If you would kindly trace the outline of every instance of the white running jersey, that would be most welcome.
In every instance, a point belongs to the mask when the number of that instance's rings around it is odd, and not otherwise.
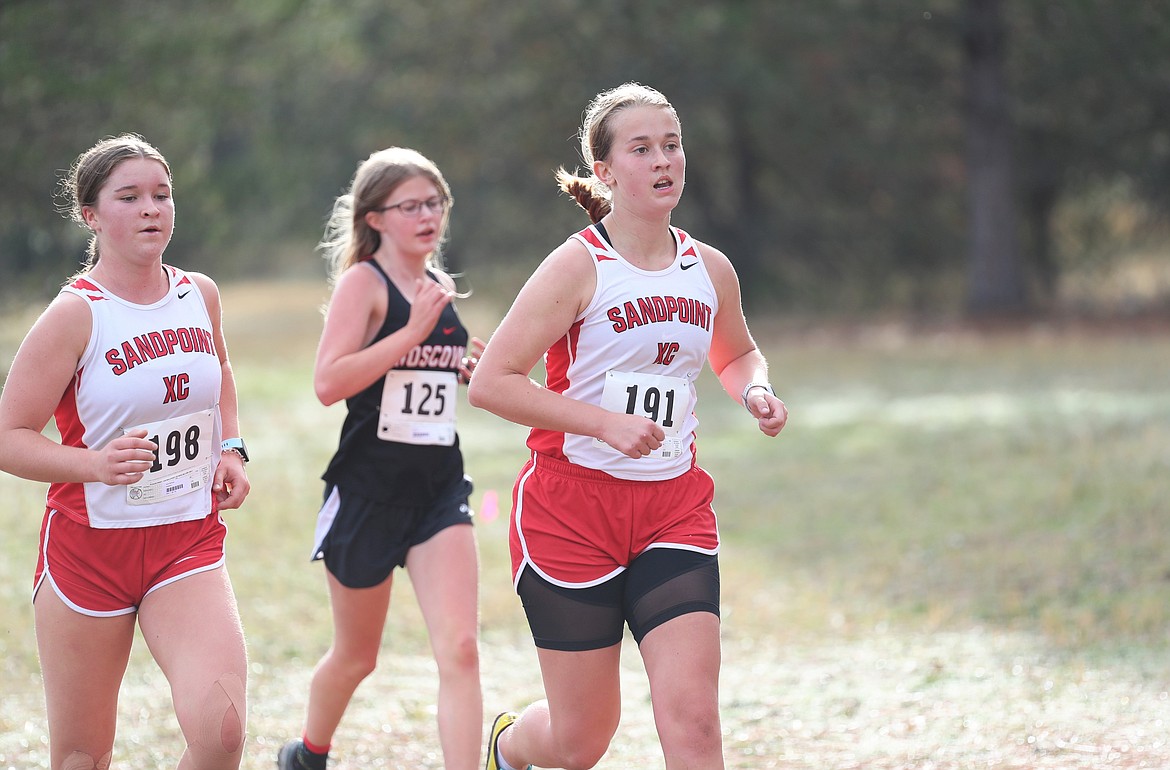
[[[159,444],[154,465],[139,484],[110,486],[99,482],[51,484],[47,505],[94,529],[152,526],[202,518],[212,512],[211,480],[220,455],[221,426],[218,405],[223,377],[209,315],[199,289],[183,271],[164,265],[171,286],[162,300],[146,306],[124,301],[88,277],[79,278],[61,290],[84,298],[91,311],[92,331],[71,384],[56,408],[55,417],[63,445],[98,449],[132,428],[147,428],[147,439]]]
[[[608,244],[594,225],[570,237],[586,246],[596,269],[597,285],[593,299],[568,331],[545,355],[548,388],[568,397],[612,410],[651,417],[667,435],[662,447],[646,457],[633,459],[591,437],[539,429],[531,430],[528,445],[534,451],[630,480],[666,480],[688,471],[694,462],[696,381],[706,363],[712,336],[712,326],[718,307],[716,293],[695,242],[682,230],[671,227],[677,246],[674,263],[662,271],[645,271],[629,263]]]

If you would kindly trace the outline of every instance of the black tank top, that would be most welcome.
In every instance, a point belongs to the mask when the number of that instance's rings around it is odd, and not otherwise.
[[[342,427],[338,448],[322,478],[327,482],[368,498],[412,506],[429,505],[441,499],[462,481],[464,470],[458,435],[452,446],[406,444],[379,438],[378,427],[385,376],[347,400],[348,413]],[[458,371],[469,337],[453,303],[448,303],[427,339],[400,360],[392,369],[404,370]],[[386,316],[371,345],[405,326],[412,307],[374,259],[368,259],[364,262],[378,271],[387,286],[388,300]],[[431,280],[439,280],[428,271]]]

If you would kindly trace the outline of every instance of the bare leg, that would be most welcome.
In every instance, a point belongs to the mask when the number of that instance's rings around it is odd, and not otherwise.
[[[407,558],[407,566],[427,628],[439,675],[438,726],[445,767],[449,770],[476,770],[479,766],[483,711],[478,648],[478,560],[473,528],[469,525],[456,525],[445,528],[427,541],[411,549]]]
[[[619,723],[621,706],[619,668],[621,645],[617,644],[607,648],[580,652],[571,652],[537,649],[547,700],[537,702],[524,709],[518,720],[500,736],[500,752],[512,767],[523,767],[528,764],[544,767],[583,769],[594,767],[605,753]]]
[[[234,770],[239,767],[244,747],[247,715],[246,700],[247,663],[244,639],[234,594],[225,567],[183,578],[149,593],[140,606],[139,623],[145,640],[170,684],[177,717],[188,746],[178,765],[181,770]]]
[[[83,754],[100,767],[100,762],[108,763],[115,736],[118,696],[133,642],[135,616],[131,614],[100,618],[83,615],[66,606],[46,580],[37,592],[34,602],[35,627],[47,705],[51,767],[58,770],[75,751]]]
[[[375,670],[389,605],[393,575],[375,587],[354,589],[345,587],[326,569],[326,574],[330,592],[334,631],[333,643],[314,670],[311,684],[305,731],[309,741],[318,746],[328,746],[358,685]]]
[[[642,641],[641,652],[649,679],[655,721],[668,770],[721,770],[724,766],[718,700],[718,685],[720,662],[719,618],[712,613],[696,612],[677,617],[650,631]]]

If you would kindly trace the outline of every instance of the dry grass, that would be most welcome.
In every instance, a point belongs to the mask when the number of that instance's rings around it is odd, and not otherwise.
[[[1102,333],[1037,326],[977,334],[962,330],[909,330],[897,324],[828,331],[756,324],[794,418],[779,442],[754,435],[741,410],[703,383],[701,458],[716,477],[724,547],[723,727],[729,768],[1170,768],[1170,668],[1165,641],[1170,624],[1170,539],[1165,526],[1170,474],[1169,338],[1160,332]],[[343,413],[317,405],[308,386],[323,286],[236,286],[226,292],[229,328],[253,462],[254,493],[246,509],[231,515],[230,563],[252,655],[247,769],[271,767],[277,745],[299,728],[310,669],[330,639],[323,577],[305,558],[325,463]],[[336,738],[335,767],[441,768],[434,727],[434,670],[407,580],[394,599],[381,668],[360,690]],[[44,487],[0,476],[0,603],[6,623],[0,642],[0,768],[48,767],[43,714],[28,595]],[[480,523],[485,710],[489,716],[540,696],[540,678],[517,600],[508,585],[503,517]],[[125,767],[171,767],[181,746],[161,676],[139,643],[124,685],[116,758]],[[523,431],[461,405],[462,432],[478,503],[489,489],[505,500],[521,458]],[[662,768],[636,648],[628,645],[623,659],[624,724],[600,768]],[[477,334],[487,336],[498,311],[473,299],[462,311]]]

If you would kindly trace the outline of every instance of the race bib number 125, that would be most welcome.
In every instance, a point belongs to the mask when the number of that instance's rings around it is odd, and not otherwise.
[[[381,401],[378,435],[382,440],[419,445],[453,445],[456,437],[455,412],[458,382],[456,374],[450,371],[394,370],[387,373]]]

